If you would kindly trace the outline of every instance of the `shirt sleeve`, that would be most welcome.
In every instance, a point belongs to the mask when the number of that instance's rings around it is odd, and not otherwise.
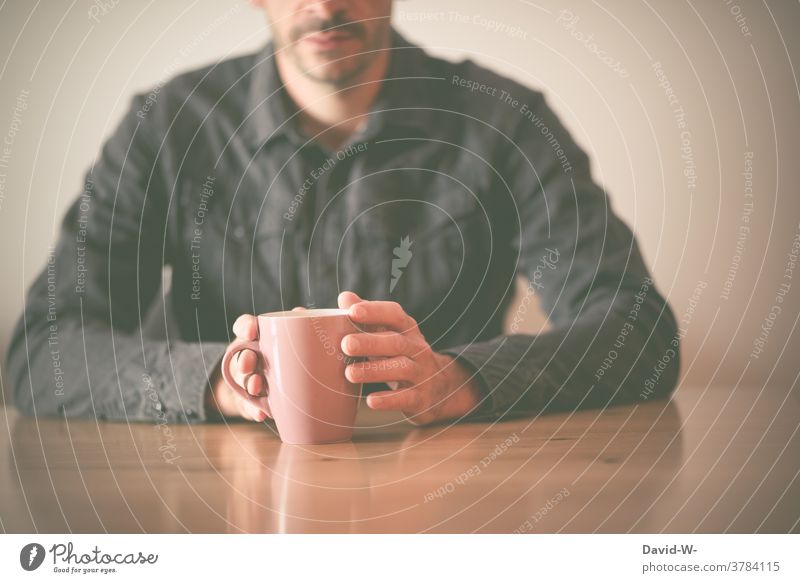
[[[189,422],[205,420],[204,397],[210,374],[225,350],[225,344],[146,340],[141,333],[141,322],[161,285],[162,267],[168,263],[167,227],[168,197],[157,154],[160,142],[146,124],[144,96],[137,97],[86,176],[84,189],[66,214],[56,245],[49,249],[47,263],[26,294],[24,310],[12,336],[6,363],[17,409],[28,415],[57,415],[114,420],[166,422]]]
[[[592,180],[588,157],[570,136],[539,92],[518,127],[502,176],[512,190],[518,211],[514,221],[512,247],[519,257],[517,272],[528,281],[522,306],[536,293],[552,327],[538,335],[510,334],[445,350],[476,372],[485,397],[477,413],[497,415],[512,410],[561,410],[629,403],[668,395],[677,383],[680,366],[680,337],[672,311],[651,280],[632,231],[614,214],[604,191]]]

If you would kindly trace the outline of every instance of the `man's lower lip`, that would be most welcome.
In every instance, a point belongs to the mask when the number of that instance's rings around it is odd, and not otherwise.
[[[328,48],[336,46],[355,39],[354,35],[343,33],[337,33],[323,32],[321,33],[315,33],[307,35],[301,38],[301,41],[309,42],[321,48]]]

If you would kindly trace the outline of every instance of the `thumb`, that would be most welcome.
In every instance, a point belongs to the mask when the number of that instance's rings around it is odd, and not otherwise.
[[[358,295],[353,292],[349,291],[344,291],[339,294],[338,299],[338,305],[340,309],[348,309],[352,306],[363,301]]]

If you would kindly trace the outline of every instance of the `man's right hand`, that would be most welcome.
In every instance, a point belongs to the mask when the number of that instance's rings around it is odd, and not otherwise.
[[[250,397],[246,398],[229,386],[222,377],[219,365],[211,378],[211,390],[207,393],[205,401],[208,418],[221,416],[225,418],[241,417],[253,421],[262,422],[270,415],[266,396],[267,382],[259,355],[254,351],[245,349],[232,359],[231,370],[237,382],[247,389]],[[258,339],[258,322],[255,316],[246,314],[239,317],[233,325],[233,331],[237,339],[254,340]]]

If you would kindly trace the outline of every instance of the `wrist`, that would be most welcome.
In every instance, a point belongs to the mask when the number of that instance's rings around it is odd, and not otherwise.
[[[447,360],[444,370],[448,371],[448,382],[451,389],[451,394],[455,397],[458,404],[457,411],[459,415],[467,415],[473,413],[480,407],[483,394],[479,380],[472,369],[457,358],[447,355],[440,355]]]

